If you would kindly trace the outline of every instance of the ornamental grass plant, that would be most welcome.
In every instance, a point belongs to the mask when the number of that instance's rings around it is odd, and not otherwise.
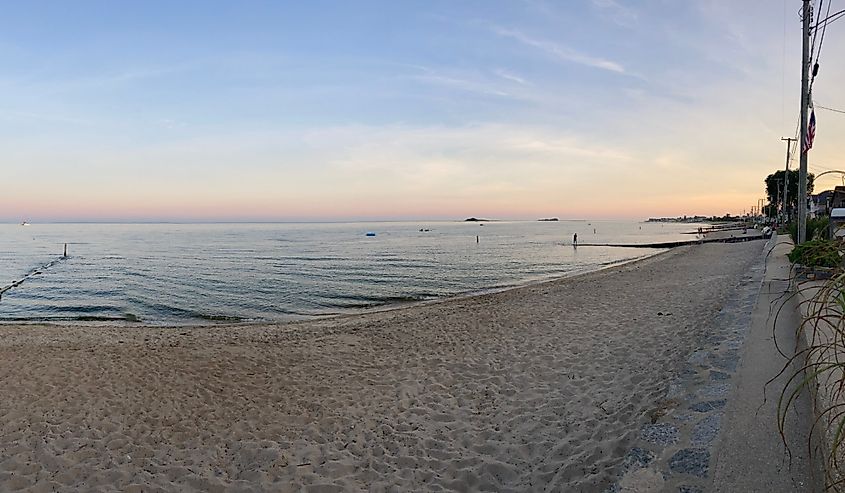
[[[778,429],[786,445],[785,428],[788,414],[803,391],[809,391],[812,399],[814,414],[807,445],[809,455],[823,465],[825,491],[845,491],[845,396],[845,271],[842,266],[845,247],[841,242],[816,238],[794,248],[788,257],[793,264],[790,282],[793,287],[781,300],[775,318],[779,316],[791,297],[797,298],[800,319],[796,332],[795,348],[778,348],[787,361],[779,375],[789,375],[779,397],[777,407]],[[807,279],[807,271],[824,269],[829,277],[823,280]]]

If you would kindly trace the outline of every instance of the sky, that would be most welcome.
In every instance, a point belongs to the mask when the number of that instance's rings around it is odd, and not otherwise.
[[[705,0],[682,2],[665,0],[357,1],[35,1],[3,1],[0,22],[0,221],[303,221],[492,218],[632,218],[702,214],[742,214],[764,196],[764,177],[785,165],[785,137],[795,135],[800,81],[800,0]],[[819,105],[845,110],[845,65],[835,63],[845,51],[845,20],[826,30],[813,97]],[[810,154],[810,171],[843,168],[845,114],[818,109],[816,143]],[[841,178],[827,176],[818,186],[841,184]],[[834,11],[845,8],[844,0],[831,0]]]

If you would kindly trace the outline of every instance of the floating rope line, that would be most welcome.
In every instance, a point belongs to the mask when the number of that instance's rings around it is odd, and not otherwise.
[[[27,280],[35,276],[43,273],[43,271],[59,263],[67,258],[67,256],[62,256],[38,267],[31,270],[31,271],[21,278],[0,289],[0,299],[2,299],[2,295],[8,291],[20,285]]]

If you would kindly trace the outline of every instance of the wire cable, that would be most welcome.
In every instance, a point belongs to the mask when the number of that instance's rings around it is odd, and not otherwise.
[[[787,0],[783,0],[783,32],[782,55],[782,82],[781,93],[782,99],[780,128],[784,127],[785,121],[786,109],[786,88],[785,84],[786,74],[786,62],[787,58],[786,53],[787,41]]]
[[[825,20],[819,40],[818,50],[816,53],[815,60],[812,66],[815,68],[818,64],[819,59],[826,31],[826,28],[829,21],[831,4],[832,4],[832,0],[828,1],[827,11],[825,15]],[[815,70],[813,70],[812,77],[809,86],[810,91],[812,91],[812,87],[815,80],[817,74]],[[814,31],[814,41],[818,30],[819,21],[821,18],[820,14],[817,18],[816,27]],[[811,60],[813,59],[811,54]]]
[[[814,171],[829,172],[827,171],[837,172],[841,170],[830,168],[829,167],[816,163],[812,164],[808,164],[808,166],[814,168]]]
[[[841,110],[824,106],[820,105],[814,101],[814,108],[817,108],[825,110],[842,114],[845,114],[845,110]]]
[[[845,16],[845,10],[843,10],[830,15],[829,17],[822,21],[821,26],[825,26],[842,18]]]
[[[811,64],[814,57],[816,45],[816,40],[818,31],[819,23],[822,17],[818,14],[823,6],[824,4],[824,0],[819,0],[818,12],[814,6],[810,6],[810,13],[811,17],[815,12],[816,14],[816,23],[815,27],[812,27],[812,34],[809,61]],[[812,24],[812,16],[809,22]]]

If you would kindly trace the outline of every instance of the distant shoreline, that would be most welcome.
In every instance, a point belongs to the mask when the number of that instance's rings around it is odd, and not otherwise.
[[[566,222],[630,222],[637,223],[660,222],[673,222],[668,220],[663,221],[656,219],[652,220],[639,218],[600,218],[594,219],[572,218],[528,218],[520,219],[498,218],[493,219],[485,218],[477,218],[473,221],[467,221],[474,218],[457,219],[453,218],[439,219],[404,219],[364,220],[224,220],[215,221],[197,220],[153,220],[149,221],[87,220],[54,221],[48,220],[40,221],[36,220],[28,221],[28,226],[49,225],[240,225],[263,224],[269,225],[278,224],[373,224],[396,223],[406,224],[480,222],[535,222],[539,221]],[[0,221],[0,226],[5,225],[21,226],[21,222],[17,220]],[[687,221],[691,222],[711,222],[709,221]]]

